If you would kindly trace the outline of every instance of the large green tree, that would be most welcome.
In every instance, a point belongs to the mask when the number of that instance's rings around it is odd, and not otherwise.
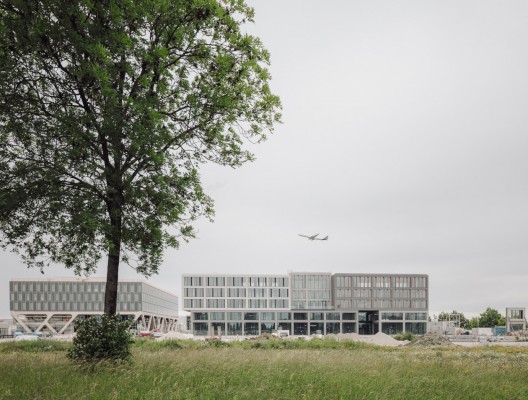
[[[157,272],[166,246],[177,247],[180,241],[193,237],[191,222],[199,216],[212,216],[212,200],[202,191],[198,168],[207,161],[236,168],[253,157],[243,146],[245,141],[260,142],[279,120],[280,101],[269,89],[269,56],[259,39],[241,32],[241,26],[252,19],[254,11],[241,0],[1,0],[0,6],[0,244],[19,253],[27,265],[43,269],[50,263],[60,263],[80,274],[92,274],[103,255],[107,256],[107,275],[105,313],[115,315],[120,262],[125,262],[146,276]]]
[[[505,324],[505,318],[500,314],[498,310],[489,307],[482,313],[481,313],[479,317],[472,318],[472,327],[487,327],[504,326]],[[475,326],[475,321],[478,324]]]

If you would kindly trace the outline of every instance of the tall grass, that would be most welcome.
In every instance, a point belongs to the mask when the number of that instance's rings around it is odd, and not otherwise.
[[[292,345],[298,348],[272,348],[278,344],[272,341],[254,342],[248,341],[217,348],[212,346],[225,346],[212,343],[183,341],[138,341],[134,348],[133,362],[116,366],[102,364],[91,370],[76,367],[66,360],[64,349],[41,351],[0,348],[0,399],[244,399],[505,399],[526,399],[528,391],[528,351],[524,349],[494,347],[474,349],[455,348],[383,348],[359,344],[358,348],[350,344],[330,344],[323,340],[312,348],[306,343]],[[302,341],[276,341],[296,343]]]

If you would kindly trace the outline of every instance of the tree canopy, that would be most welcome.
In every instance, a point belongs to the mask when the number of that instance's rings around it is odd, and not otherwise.
[[[201,216],[212,218],[212,200],[203,192],[198,170],[206,161],[236,168],[254,157],[243,148],[246,141],[260,142],[280,119],[280,100],[269,90],[269,55],[258,38],[242,33],[241,26],[253,19],[253,10],[241,0],[82,0],[71,2],[59,0],[1,0],[0,9],[0,244],[19,253],[27,265],[43,269],[50,263],[60,263],[80,274],[93,273],[103,254],[108,256],[105,313],[115,314],[119,262],[124,261],[146,276],[157,272],[165,249],[193,237],[192,221]]]
[[[485,327],[505,326],[505,318],[500,314],[498,310],[489,307],[482,313],[481,313],[479,317],[472,318],[472,327]],[[478,324],[475,326],[475,322]]]

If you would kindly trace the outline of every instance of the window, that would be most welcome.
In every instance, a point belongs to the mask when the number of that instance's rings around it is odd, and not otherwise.
[[[202,283],[202,278],[200,277],[184,277],[184,286],[203,286]]]
[[[248,288],[247,291],[248,297],[256,297],[261,298],[266,297],[266,289],[260,288]]]
[[[330,291],[328,290],[309,290],[307,291],[306,292],[306,298],[311,299],[330,299]]]
[[[351,306],[351,301],[349,300],[337,300],[336,303],[336,308],[347,309],[353,308]]]
[[[414,289],[412,290],[411,291],[411,298],[425,298],[426,296],[426,291],[423,289]]]
[[[227,302],[227,308],[245,308],[245,300],[243,299],[228,299]]]
[[[227,279],[226,277],[227,286],[245,286],[245,278],[243,277],[228,277]]]
[[[213,322],[212,321],[211,326],[214,334],[215,332],[217,335],[221,335],[222,332],[225,333],[225,323],[221,322]]]
[[[342,320],[355,320],[356,318],[356,314],[354,313],[343,313],[342,316]]]
[[[275,320],[275,313],[273,312],[262,312],[261,315],[261,320]]]
[[[291,313],[287,312],[278,312],[277,315],[277,319],[280,320],[290,320],[291,318]]]
[[[413,334],[422,335],[426,333],[426,323],[424,322],[416,322],[412,323],[406,322],[405,327],[406,332],[409,332]]]
[[[410,298],[410,295],[409,290],[397,289],[395,289],[393,293],[393,297],[396,298]]]
[[[305,299],[306,297],[306,293],[308,293],[304,290],[292,290],[292,298],[295,299]]]
[[[414,321],[418,320],[427,321],[427,313],[405,313],[405,319],[410,321]]]
[[[210,312],[211,320],[224,320],[225,316],[225,313],[223,312]]]
[[[317,313],[310,313],[310,319],[313,320],[324,320],[324,313],[319,313],[319,312]]]
[[[308,335],[308,324],[306,323],[294,323],[294,335]]]
[[[268,278],[268,286],[273,287],[287,287],[288,285],[288,278],[280,277],[272,277]]]
[[[242,313],[240,312],[228,312],[227,314],[228,320],[237,321],[242,320]]]
[[[227,325],[227,334],[230,335],[242,335],[242,323],[240,322],[229,322]]]
[[[244,324],[244,335],[259,335],[259,323],[247,322],[245,323]]]
[[[227,291],[228,297],[246,297],[246,289],[242,288],[228,288],[228,293]]]
[[[326,313],[326,320],[334,320],[339,321],[340,319],[340,314],[338,313]]]
[[[385,320],[403,320],[403,313],[382,313],[382,319]]]
[[[403,332],[403,323],[399,322],[392,322],[390,323],[382,323],[382,332],[389,335],[395,335],[395,334]]]
[[[207,277],[206,279],[207,281],[207,285],[205,286],[225,286],[225,278],[223,277]]]
[[[302,300],[293,300],[292,303],[292,308],[295,309],[305,309],[306,307],[306,305],[304,301]]]
[[[283,299],[270,299],[269,301],[268,299],[269,308],[289,308],[289,300]]]
[[[244,320],[258,320],[258,313],[244,313]]]
[[[308,317],[307,313],[294,313],[294,320],[307,320],[308,318]]]
[[[207,313],[194,313],[194,320],[197,321],[207,321],[208,317]]]
[[[264,299],[249,299],[248,302],[248,308],[267,308],[267,301]]]
[[[206,291],[206,297],[224,297],[224,289],[222,288],[207,288]]]
[[[270,297],[281,298],[287,298],[288,296],[288,289],[269,289]]]
[[[411,306],[410,308],[416,309],[420,309],[428,307],[426,305],[426,301],[424,300],[412,300],[411,302]]]
[[[336,334],[340,333],[340,323],[338,322],[327,322],[326,325],[326,334]]]
[[[401,277],[394,277],[394,283],[395,281],[394,287],[399,288],[405,288],[409,287],[409,277],[403,277],[399,276]]]
[[[275,323],[273,322],[262,322],[261,325],[261,333],[272,333],[273,330],[275,330]]]
[[[194,335],[201,336],[209,335],[208,334],[208,323],[204,323],[202,322],[196,323],[196,321],[193,325],[193,331]]]
[[[359,276],[354,278],[355,283],[354,286],[359,287],[364,287],[362,288],[371,287],[372,285],[372,278],[369,276]]]
[[[266,278],[264,277],[250,277],[250,286],[253,287],[265,287],[266,285]]]

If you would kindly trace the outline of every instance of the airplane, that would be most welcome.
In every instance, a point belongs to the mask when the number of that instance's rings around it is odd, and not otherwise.
[[[320,234],[316,234],[311,236],[300,234],[298,235],[304,237],[305,237],[312,241],[315,240],[328,240],[328,236],[321,238],[316,237]]]

